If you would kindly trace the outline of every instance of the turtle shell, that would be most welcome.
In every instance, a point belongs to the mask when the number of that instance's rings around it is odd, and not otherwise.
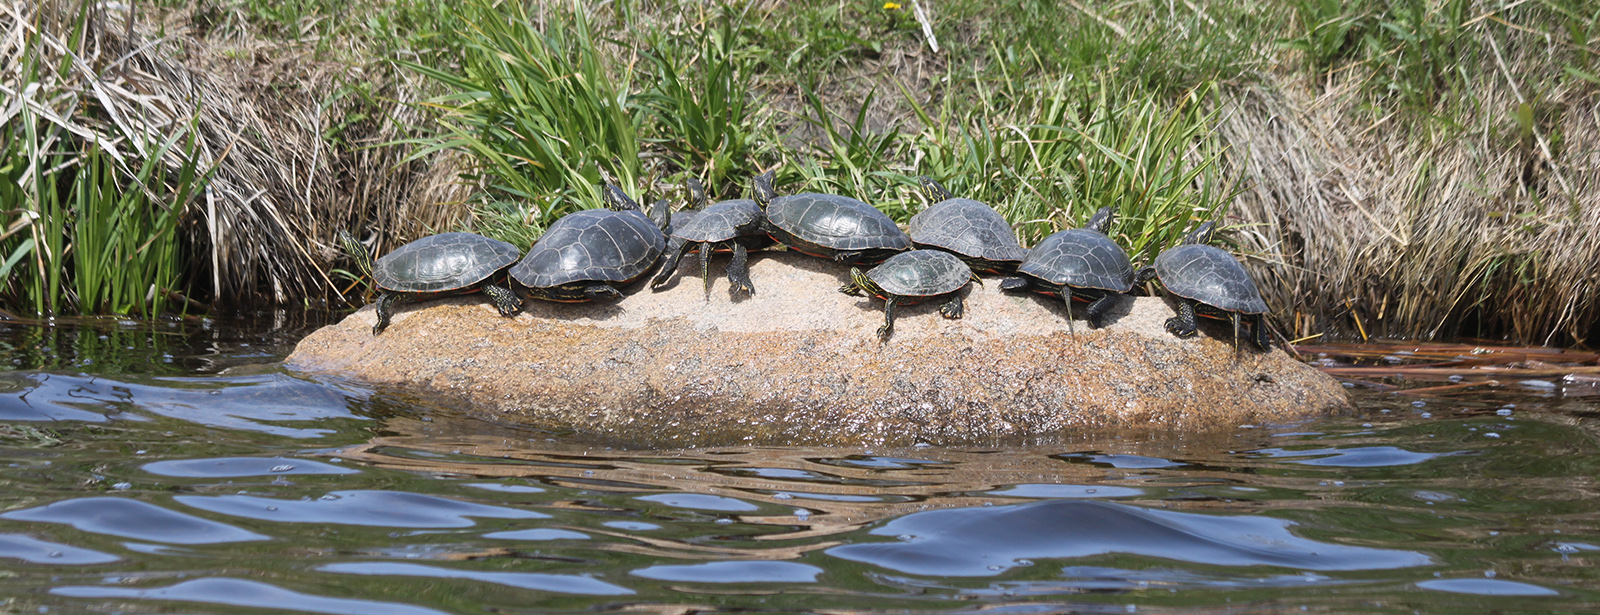
[[[425,293],[461,290],[479,283],[516,262],[522,251],[509,243],[466,232],[450,232],[424,237],[406,244],[380,258],[373,265],[373,280],[380,290],[395,292]]]
[[[655,224],[638,211],[615,211],[607,209],[590,209],[568,214],[551,226],[510,273],[519,283],[532,288],[548,288],[581,281],[626,282],[637,279],[653,266],[665,248],[666,239]]]
[[[671,237],[691,242],[720,242],[759,232],[763,211],[756,201],[748,199],[734,199],[715,203],[697,211],[691,219],[680,226],[675,224]]]
[[[910,248],[910,239],[889,217],[870,205],[846,196],[815,193],[801,193],[774,198],[766,208],[766,217],[772,225],[806,242],[838,251],[849,251],[879,249],[902,250]]]
[[[1269,311],[1252,279],[1237,259],[1222,249],[1205,244],[1184,244],[1164,251],[1155,259],[1154,266],[1163,286],[1176,295],[1210,305],[1225,311],[1246,314],[1261,314]]]
[[[1035,246],[1017,271],[1055,285],[1126,292],[1132,288],[1135,272],[1125,250],[1104,234],[1090,229],[1066,229],[1050,235]]]
[[[946,250],[971,258],[994,262],[1023,262],[1028,252],[1022,248],[1008,222],[991,207],[981,202],[964,198],[953,198],[936,203],[912,217],[909,223],[909,234],[912,242],[922,247],[933,247]]]
[[[967,264],[951,253],[938,250],[914,250],[894,255],[881,264],[866,272],[866,276],[889,294],[906,297],[928,297],[953,292],[965,285],[971,278],[971,271]]]

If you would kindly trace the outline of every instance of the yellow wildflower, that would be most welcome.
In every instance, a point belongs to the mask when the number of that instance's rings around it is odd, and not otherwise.
[[[885,2],[883,6],[883,10],[899,10],[902,6],[898,3],[894,2]]]

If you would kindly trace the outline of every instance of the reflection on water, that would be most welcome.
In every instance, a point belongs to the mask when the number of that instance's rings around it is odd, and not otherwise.
[[[663,451],[615,450],[458,414],[405,394],[278,371],[267,364],[303,331],[293,324],[265,331],[216,323],[182,335],[157,327],[138,336],[127,326],[10,330],[13,371],[0,373],[0,567],[7,612],[172,612],[443,613],[536,612],[1279,612],[1579,611],[1600,597],[1597,461],[1590,398],[1479,396],[1417,399],[1364,393],[1361,416],[1205,435],[1085,437],[1025,448],[828,449],[767,447]],[[106,358],[107,347],[143,357]]]

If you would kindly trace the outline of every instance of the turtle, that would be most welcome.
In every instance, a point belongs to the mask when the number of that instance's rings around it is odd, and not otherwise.
[[[448,232],[421,238],[401,246],[380,258],[371,265],[373,280],[380,293],[376,301],[377,322],[372,333],[377,336],[390,324],[393,308],[398,302],[424,300],[444,296],[482,291],[489,296],[502,316],[515,316],[521,309],[521,299],[505,285],[505,273],[521,255],[521,250],[512,244],[468,232]],[[359,252],[358,260],[364,266],[365,249]]]
[[[639,280],[656,265],[666,246],[666,238],[662,231],[670,220],[666,201],[657,201],[648,218],[640,211],[638,205],[617,187],[605,183],[601,188],[608,209],[582,210],[566,215],[553,224],[533,246],[525,257],[510,270],[510,276],[528,296],[549,301],[576,302],[619,299],[622,295],[618,287]]]
[[[768,171],[754,179],[756,201],[765,209],[765,229],[774,239],[799,252],[850,264],[874,264],[911,247],[910,238],[886,215],[869,204],[846,196],[816,193],[803,193],[778,197],[772,187],[773,171]]]
[[[754,294],[754,289],[748,270],[748,250],[759,249],[772,245],[773,241],[763,228],[764,215],[761,206],[752,199],[734,199],[707,205],[707,195],[698,179],[690,178],[687,183],[691,198],[698,208],[693,218],[683,225],[676,225],[670,236],[666,260],[651,284],[654,289],[663,286],[677,269],[678,263],[684,254],[692,250],[698,250],[702,275],[707,293],[710,289],[709,262],[710,252],[725,247],[732,251],[732,258],[726,270],[730,285],[730,293]]]
[[[991,207],[979,201],[956,197],[934,179],[922,175],[917,179],[932,205],[910,218],[908,232],[912,242],[917,248],[946,250],[965,260],[973,270],[1002,274],[1012,273],[1028,254],[1020,245],[1009,223]]]
[[[1069,333],[1074,333],[1073,299],[1089,302],[1085,318],[1094,329],[1101,326],[1101,318],[1118,297],[1132,288],[1135,271],[1125,250],[1105,234],[1114,219],[1112,207],[1103,207],[1095,213],[1083,228],[1061,230],[1047,237],[1034,246],[1017,270],[1018,276],[1002,281],[1000,288],[1007,291],[1029,290],[1062,298],[1068,313]]]
[[[1135,276],[1139,284],[1157,277],[1164,288],[1179,299],[1176,316],[1165,321],[1165,330],[1180,338],[1191,338],[1197,333],[1196,315],[1232,322],[1235,347],[1237,351],[1242,323],[1248,320],[1252,328],[1251,341],[1264,352],[1271,347],[1264,320],[1268,308],[1252,279],[1237,259],[1222,249],[1208,245],[1215,228],[1215,221],[1207,221],[1186,235],[1178,245],[1159,254],[1152,265],[1141,269]]]
[[[971,280],[982,281],[963,260],[948,252],[937,250],[913,250],[896,254],[877,266],[863,273],[857,266],[850,269],[851,282],[841,287],[840,292],[858,297],[864,293],[885,300],[885,324],[876,331],[880,341],[887,341],[893,330],[896,306],[949,297],[938,309],[944,317],[952,319],[962,318],[964,305],[960,290]]]

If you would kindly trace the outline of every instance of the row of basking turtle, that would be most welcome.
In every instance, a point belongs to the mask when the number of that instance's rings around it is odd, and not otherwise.
[[[1140,271],[1134,269],[1125,250],[1106,235],[1114,216],[1111,207],[1100,209],[1084,227],[1052,233],[1030,250],[1021,247],[1009,223],[987,204],[954,196],[930,177],[919,180],[932,205],[909,220],[908,233],[871,205],[846,196],[816,193],[777,196],[770,171],[755,178],[752,198],[709,202],[697,179],[687,185],[696,208],[671,215],[667,201],[657,201],[647,214],[615,185],[602,185],[607,208],[578,211],[560,219],[523,255],[516,246],[470,233],[444,233],[412,241],[377,260],[372,275],[378,290],[376,336],[388,326],[396,302],[483,290],[504,317],[518,313],[523,297],[564,302],[616,300],[626,287],[656,270],[651,286],[658,289],[670,281],[684,255],[697,252],[706,289],[710,289],[709,262],[713,252],[732,252],[726,271],[732,293],[754,294],[748,266],[749,252],[781,244],[792,250],[853,265],[877,265],[865,271],[852,266],[844,294],[877,296],[885,301],[885,324],[877,330],[881,340],[892,335],[896,306],[937,299],[944,317],[960,318],[964,310],[961,290],[981,272],[1005,275],[1002,291],[1032,291],[1061,298],[1068,311],[1069,331],[1076,301],[1087,304],[1082,313],[1092,327],[1098,327],[1118,296],[1153,278],[1177,298],[1177,315],[1164,323],[1169,333],[1186,338],[1195,335],[1197,315],[1231,321],[1236,341],[1246,323],[1252,331],[1248,339],[1265,351],[1270,345],[1262,319],[1267,308],[1249,275],[1233,256],[1209,244],[1215,223],[1206,221]]]

